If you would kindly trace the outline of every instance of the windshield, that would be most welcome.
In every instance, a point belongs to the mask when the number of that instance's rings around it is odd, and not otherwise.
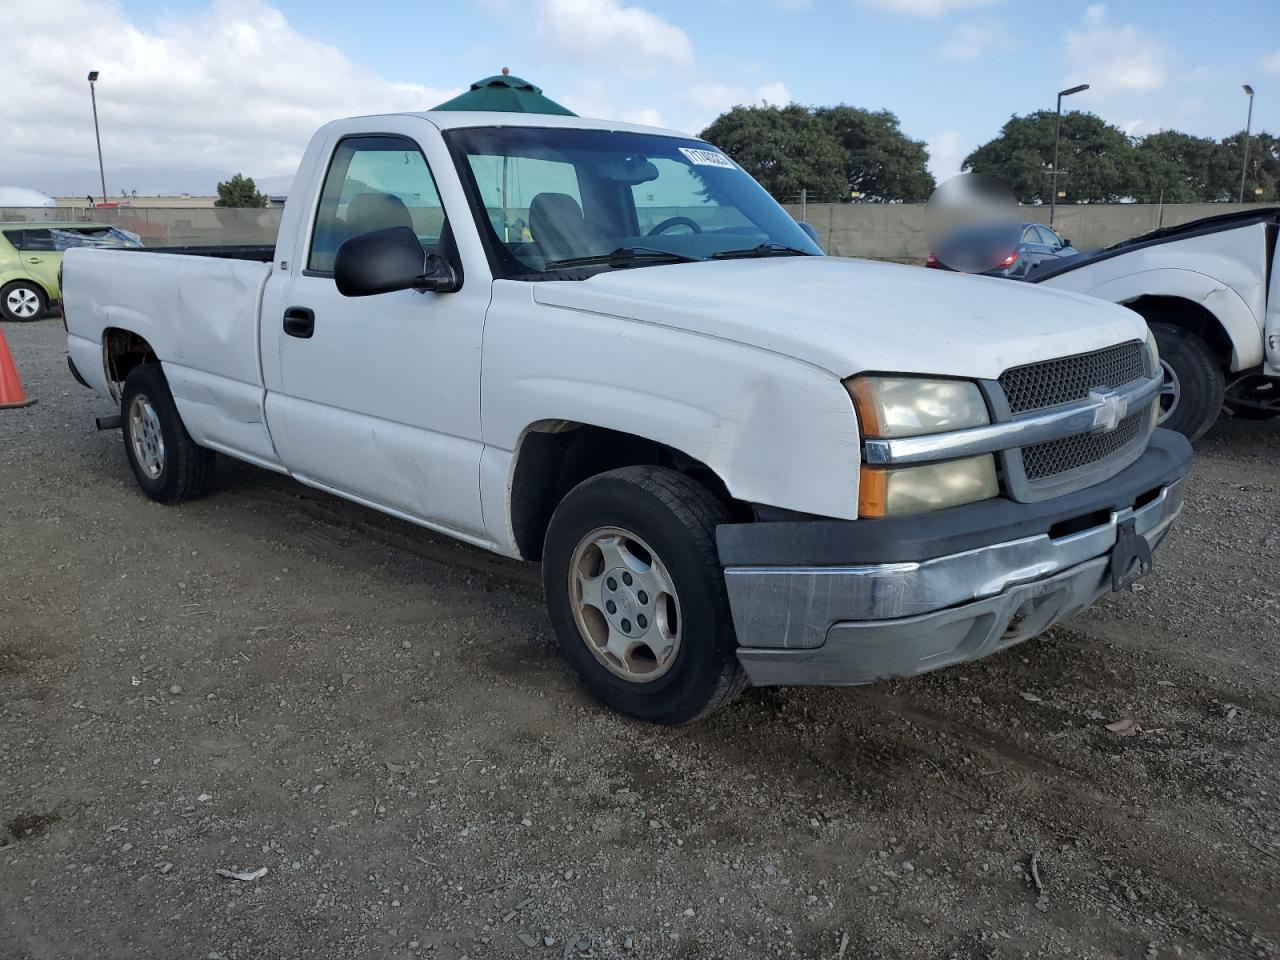
[[[468,184],[497,276],[514,279],[557,279],[615,269],[734,256],[821,255],[822,251],[787,213],[746,173],[718,150],[701,141],[657,135],[580,129],[496,127],[451,130],[445,134],[464,182]]]

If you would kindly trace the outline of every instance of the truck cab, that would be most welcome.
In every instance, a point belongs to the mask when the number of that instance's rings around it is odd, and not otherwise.
[[[1180,510],[1190,450],[1183,438],[1153,428],[1161,379],[1155,346],[1137,314],[1099,300],[983,278],[829,257],[755,182],[715,146],[673,131],[575,117],[444,112],[355,118],[323,126],[305,152],[273,250],[69,251],[64,276],[71,363],[88,384],[120,404],[126,458],[145,493],[167,503],[205,492],[217,451],[508,556],[541,562],[550,620],[566,656],[591,692],[618,709],[659,723],[686,723],[725,704],[748,683],[865,683],[971,660],[1034,636],[1144,573]]]

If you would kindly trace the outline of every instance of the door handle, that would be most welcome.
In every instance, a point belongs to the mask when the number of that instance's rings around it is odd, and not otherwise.
[[[42,260],[38,258],[28,258],[27,261],[30,264],[38,265],[42,263]]]
[[[285,334],[296,338],[307,339],[314,335],[315,319],[314,312],[307,307],[288,307],[284,312],[283,329]]]

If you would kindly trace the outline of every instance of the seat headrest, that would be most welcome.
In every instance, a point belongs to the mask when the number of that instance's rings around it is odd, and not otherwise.
[[[603,252],[604,243],[598,232],[587,224],[581,207],[573,197],[565,193],[544,192],[536,195],[531,202],[529,210],[529,229],[542,254],[549,260],[568,258],[585,254]]]
[[[398,197],[391,194],[370,191],[358,194],[349,201],[345,215],[348,236],[355,236],[376,230],[399,226],[413,227],[412,218],[404,202]]]

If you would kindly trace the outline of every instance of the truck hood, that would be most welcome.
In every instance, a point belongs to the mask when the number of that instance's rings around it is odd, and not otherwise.
[[[539,304],[656,324],[753,346],[816,365],[842,378],[866,370],[994,379],[1011,366],[1089,351],[1146,336],[1145,324],[1136,313],[1104,301],[1009,280],[922,269],[918,267],[831,257],[778,257],[655,266],[604,272],[584,281],[551,281],[532,284],[534,300]]]

